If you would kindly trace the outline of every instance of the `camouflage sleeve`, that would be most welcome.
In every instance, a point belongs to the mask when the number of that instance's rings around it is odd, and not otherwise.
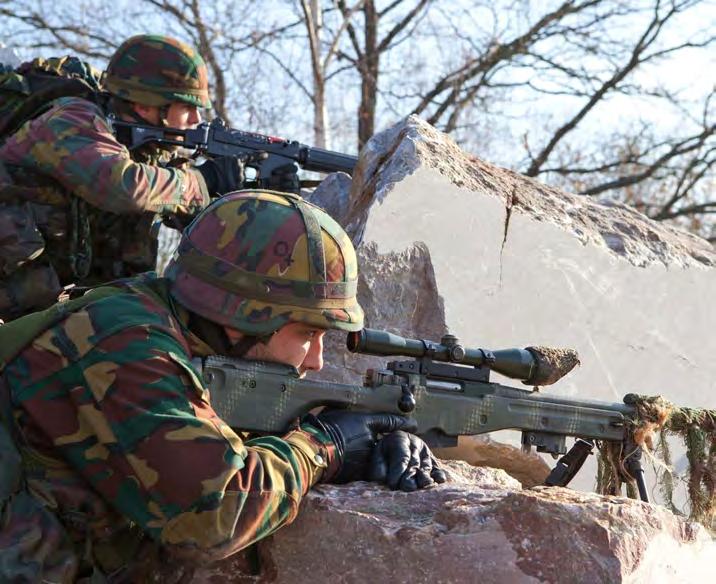
[[[2,146],[2,160],[8,163],[36,168],[55,179],[70,191],[98,208],[115,213],[140,213],[146,211],[161,213],[192,213],[201,209],[210,201],[204,178],[195,169],[173,169],[135,162],[126,148],[116,140],[101,110],[94,104],[84,99],[65,98],[57,101],[53,108],[27,123]]]
[[[135,326],[106,337],[92,346],[56,379],[42,385],[42,395],[58,395],[53,383],[74,387],[69,398],[77,416],[76,424],[67,420],[67,406],[54,401],[31,399],[23,403],[67,460],[118,511],[144,529],[152,538],[177,552],[207,561],[224,558],[294,520],[302,497],[324,472],[333,473],[338,463],[333,443],[316,429],[297,428],[282,437],[267,436],[245,442],[216,415],[208,400],[208,391],[198,381],[197,374],[188,361],[186,349],[170,332],[154,326]],[[75,314],[62,329],[69,332],[75,348],[83,353],[92,332]],[[57,337],[37,340],[25,356],[29,363],[42,357],[37,351],[50,353],[63,343]]]

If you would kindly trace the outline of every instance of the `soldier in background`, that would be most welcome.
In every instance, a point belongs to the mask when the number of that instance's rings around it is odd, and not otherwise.
[[[245,190],[216,200],[189,225],[163,279],[147,274],[91,290],[88,294],[0,327],[0,379],[20,453],[27,490],[8,484],[14,468],[9,464],[0,482],[0,495],[9,492],[0,521],[0,562],[13,581],[44,579],[64,583],[94,573],[138,583],[154,560],[168,554],[202,563],[225,558],[294,520],[305,492],[316,483],[373,479],[410,492],[446,480],[428,448],[418,437],[400,430],[415,429],[407,419],[396,415],[334,411],[304,418],[284,435],[244,439],[218,417],[192,359],[216,354],[291,364],[302,374],[323,367],[323,336],[328,329],[355,331],[363,327],[363,312],[357,300],[357,261],[352,243],[341,227],[319,208],[294,195]],[[389,435],[376,446],[380,433]]]
[[[174,164],[175,154],[155,146],[129,151],[113,134],[108,115],[134,122],[183,129],[194,127],[201,121],[201,109],[210,107],[206,64],[194,49],[176,40],[161,36],[140,35],[130,38],[119,47],[108,64],[102,87],[90,66],[72,57],[32,61],[9,74],[17,76],[17,85],[52,76],[82,81],[88,91],[66,90],[58,84],[49,95],[72,93],[42,104],[0,144],[0,319],[9,320],[53,304],[65,286],[76,284],[86,286],[151,270],[155,268],[157,249],[156,235],[149,235],[158,215],[193,215],[209,203],[211,196],[239,189],[243,181],[241,163],[235,159],[216,159],[194,168]]]

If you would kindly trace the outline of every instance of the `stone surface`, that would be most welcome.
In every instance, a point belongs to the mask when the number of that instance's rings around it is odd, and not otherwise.
[[[405,336],[438,340],[446,331],[458,336],[466,346],[494,349],[535,345],[576,348],[583,364],[564,379],[542,391],[556,395],[620,402],[625,393],[661,394],[678,404],[716,408],[716,311],[712,302],[716,294],[716,255],[707,241],[648,219],[630,208],[571,195],[466,155],[449,138],[413,116],[371,139],[362,153],[352,185],[350,210],[343,221],[358,245],[360,267],[359,298],[366,311],[366,326],[390,330]],[[387,359],[346,354],[342,337],[334,335],[328,341],[324,378],[359,383],[366,368],[383,366]],[[594,487],[595,464],[589,463],[572,484],[587,491]],[[519,434],[500,431],[493,437],[519,445]],[[684,456],[675,456],[677,471],[685,468]],[[496,380],[523,387],[517,382],[494,376]]]
[[[489,435],[460,437],[458,445],[454,447],[432,449],[437,457],[444,459],[464,461],[472,465],[480,467],[490,467],[503,470],[518,481],[526,488],[542,485],[552,468],[536,453],[523,453],[520,448],[491,439]]]
[[[327,175],[316,188],[311,191],[302,192],[303,197],[322,208],[330,215],[340,223],[344,223],[350,208],[351,201],[350,197],[352,180],[350,175],[342,172],[335,172]]]
[[[184,568],[185,583],[244,582],[290,584],[325,582],[360,583],[508,583],[612,583],[616,582],[673,583],[696,582],[708,576],[715,548],[702,526],[679,519],[663,508],[621,498],[608,498],[556,488],[521,491],[517,482],[500,470],[470,467],[464,463],[449,462],[451,482],[429,490],[413,493],[394,492],[364,482],[345,486],[319,486],[306,497],[297,521],[256,546],[252,561],[244,553],[194,571]],[[174,574],[183,568],[175,564],[165,567]]]

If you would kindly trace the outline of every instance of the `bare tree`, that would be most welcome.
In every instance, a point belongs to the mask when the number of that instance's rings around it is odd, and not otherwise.
[[[341,57],[353,64],[360,76],[361,90],[358,111],[358,148],[360,149],[375,132],[376,111],[379,82],[381,56],[390,50],[411,32],[426,12],[432,0],[416,0],[410,3],[403,0],[393,0],[380,10],[374,0],[363,0],[361,8],[363,19],[363,42],[361,42],[356,25],[352,22],[351,11],[344,0],[336,0],[336,4],[345,18],[352,52],[342,52]],[[381,38],[379,34],[379,24],[386,22],[396,9],[408,6],[407,11],[396,20],[388,25],[388,30]]]
[[[327,84],[332,77],[341,71],[332,67],[339,52],[339,48],[342,37],[351,24],[354,13],[363,6],[365,0],[358,0],[352,7],[346,7],[334,30],[328,31],[324,24],[324,17],[325,9],[320,0],[300,0],[302,19],[306,32],[306,39],[310,53],[312,84],[312,90],[308,90],[302,83],[298,82],[313,105],[313,120],[314,142],[319,147],[328,148],[330,144],[330,137],[329,110],[327,104]]]
[[[12,31],[13,42],[28,50],[50,49],[70,52],[93,61],[103,68],[120,42],[132,34],[146,33],[148,28],[156,33],[171,34],[198,48],[209,68],[213,92],[212,104],[215,113],[230,122],[232,116],[229,87],[248,74],[240,68],[232,69],[229,64],[237,62],[236,54],[251,50],[301,23],[297,19],[291,23],[274,25],[272,21],[261,20],[262,28],[255,26],[261,15],[250,0],[203,2],[199,0],[124,0],[96,2],[84,0],[84,4],[50,2],[46,0],[6,0],[0,4],[0,13],[15,27]]]
[[[677,221],[709,237],[714,223],[714,95],[680,91],[666,79],[658,83],[660,67],[685,55],[703,54],[714,46],[714,33],[706,21],[700,31],[698,12],[707,8],[709,0],[546,0],[537,4],[522,0],[279,0],[270,4],[227,0],[121,0],[67,4],[42,0],[1,0],[0,10],[14,43],[28,51],[68,50],[103,65],[117,43],[130,34],[147,31],[171,34],[197,46],[208,63],[213,84],[215,113],[248,129],[286,133],[328,148],[332,141],[346,146],[353,137],[361,148],[379,126],[412,112],[452,135],[465,148],[540,179],[589,196],[614,198],[633,205],[657,220]],[[617,103],[630,114],[628,123],[611,120],[605,113]],[[647,111],[667,111],[668,124]]]

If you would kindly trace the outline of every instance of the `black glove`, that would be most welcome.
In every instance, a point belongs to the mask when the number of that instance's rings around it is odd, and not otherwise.
[[[298,194],[300,191],[300,182],[298,178],[296,165],[291,163],[277,167],[273,170],[268,178],[268,188],[276,191],[293,193]]]
[[[444,483],[447,479],[445,472],[441,469],[429,448],[421,438],[403,431],[396,431],[384,437],[373,450],[368,472],[368,480],[384,483],[394,490],[398,489],[409,492],[428,487],[438,483]]]
[[[410,431],[416,429],[416,422],[412,419],[392,414],[383,414],[363,413],[340,410],[333,410],[320,413],[318,417],[308,416],[302,422],[317,426],[328,434],[336,446],[341,463],[340,468],[336,476],[328,478],[331,483],[343,483],[358,480],[366,480],[368,464],[379,435],[386,434],[402,429]]]
[[[210,196],[223,195],[241,189],[243,186],[245,178],[244,169],[244,161],[241,157],[225,156],[205,160],[207,161],[196,168],[202,175],[206,183]]]

